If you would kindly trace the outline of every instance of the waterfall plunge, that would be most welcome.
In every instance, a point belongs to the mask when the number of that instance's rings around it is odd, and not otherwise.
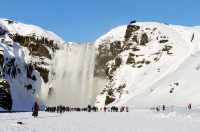
[[[94,84],[94,78],[95,56],[95,50],[94,46],[89,44],[85,45],[72,44],[70,45],[66,45],[60,50],[55,54],[52,70],[51,85],[54,91],[52,95],[47,101],[47,105],[58,105],[79,106],[85,106],[89,104],[93,104],[98,93],[100,91],[99,88],[94,86],[98,80],[96,78]]]

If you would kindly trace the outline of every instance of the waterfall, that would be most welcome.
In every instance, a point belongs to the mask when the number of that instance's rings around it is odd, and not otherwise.
[[[69,44],[67,45],[66,45],[61,49],[56,52],[53,62],[52,66],[51,79],[52,94],[51,96],[47,101],[47,105],[58,105],[79,106],[85,106],[89,104],[93,104],[95,100],[97,90],[99,89],[94,87],[94,78],[95,56],[95,49],[93,45],[87,44],[80,45],[78,44]]]

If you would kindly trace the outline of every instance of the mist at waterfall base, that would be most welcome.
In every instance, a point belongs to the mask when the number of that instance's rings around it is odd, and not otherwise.
[[[55,54],[52,70],[53,71],[51,79],[51,86],[53,89],[51,95],[48,97],[46,105],[51,106],[62,105],[71,106],[84,107],[90,104],[90,105],[94,105],[94,104],[97,94],[99,94],[102,89],[105,82],[104,80],[100,79],[94,77],[95,59],[95,49],[93,45],[89,44],[82,45],[76,44],[72,44],[74,45],[67,45],[65,46],[59,51]]]

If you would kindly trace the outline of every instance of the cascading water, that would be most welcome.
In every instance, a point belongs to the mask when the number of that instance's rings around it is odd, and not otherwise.
[[[95,56],[95,49],[93,45],[87,44],[83,45],[75,44],[69,44],[62,47],[64,48],[60,50],[55,54],[54,61],[52,67],[52,69],[51,86],[53,90],[51,91],[52,95],[51,96],[47,101],[47,105],[58,105],[79,106],[85,106],[89,104],[93,104],[95,100],[97,94],[98,88],[95,87],[94,78]]]

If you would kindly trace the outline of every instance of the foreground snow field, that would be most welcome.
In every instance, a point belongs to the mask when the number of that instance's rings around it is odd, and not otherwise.
[[[61,114],[40,112],[38,118],[33,118],[29,112],[25,113],[0,113],[0,132],[199,132],[200,128],[200,109],[197,109],[189,111],[184,108],[177,108],[170,112],[172,108],[166,112],[158,112],[147,110],[133,110],[128,113],[105,113],[101,112],[97,113],[86,113],[82,112],[78,113],[74,112]],[[18,122],[22,122],[22,125],[16,123]]]

